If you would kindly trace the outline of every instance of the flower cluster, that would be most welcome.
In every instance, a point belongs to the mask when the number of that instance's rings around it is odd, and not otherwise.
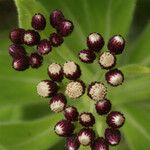
[[[123,83],[124,77],[123,73],[118,69],[114,68],[116,64],[117,58],[116,60],[116,55],[118,55],[122,53],[124,49],[125,45],[125,41],[123,37],[120,35],[115,35],[109,39],[109,41],[107,45],[108,51],[104,52],[100,52],[104,45],[104,40],[101,34],[94,32],[87,37],[87,45],[88,49],[81,50],[78,55],[80,60],[85,63],[93,63],[96,58],[96,56],[95,52],[99,53],[99,55],[98,62],[101,68],[104,69],[108,70],[108,71],[105,76],[108,83],[113,86],[117,86]],[[92,84],[93,86],[93,83]]]
[[[59,136],[66,138],[66,150],[75,150],[79,149],[80,145],[85,146],[90,146],[92,150],[108,150],[110,145],[113,146],[118,145],[121,139],[121,134],[119,128],[123,126],[125,119],[124,115],[120,112],[116,111],[112,111],[112,105],[111,101],[107,97],[107,88],[105,84],[100,81],[94,81],[87,86],[80,78],[82,74],[82,71],[80,67],[75,61],[69,60],[63,64],[59,64],[54,62],[50,64],[47,69],[47,73],[50,79],[44,80],[38,83],[37,88],[37,93],[42,97],[46,98],[50,98],[49,103],[50,110],[56,113],[64,113],[64,118],[55,124],[54,129],[55,133]],[[48,54],[52,49],[52,47],[56,47],[61,45],[64,40],[63,38],[69,35],[73,30],[74,26],[72,22],[68,20],[66,20],[62,12],[58,10],[54,10],[50,15],[50,24],[56,29],[56,33],[51,33],[49,39],[43,39],[41,40],[40,36],[39,31],[44,30],[46,25],[46,20],[44,16],[40,13],[33,15],[31,23],[33,30],[26,30],[19,28],[13,30],[10,34],[10,38],[13,43],[9,48],[9,52],[13,59],[13,68],[19,71],[29,68],[29,64],[33,68],[38,68],[42,63],[43,59],[43,55]],[[125,46],[125,42],[124,38],[120,35],[115,35],[109,39],[107,46],[109,51],[104,52],[100,52],[104,45],[105,44],[104,39],[101,34],[94,32],[87,37],[87,49],[81,50],[79,53],[79,57],[82,62],[87,63],[93,63],[96,58],[96,53],[99,53],[98,63],[99,63],[101,68],[107,70],[105,76],[107,83],[114,87],[122,84],[124,80],[124,76],[122,72],[118,69],[114,68],[117,62],[116,55],[121,54],[123,51]],[[78,108],[74,106],[68,105],[67,99],[77,100],[77,99],[85,94],[87,94],[89,98],[93,100],[93,104],[95,105],[95,112],[80,112]],[[108,126],[105,130],[103,137],[99,136],[94,128],[97,119],[95,116],[96,112],[100,116],[106,117],[106,122]],[[36,51],[29,56],[23,46],[23,44],[27,46],[36,46]],[[76,128],[77,123],[79,128]],[[66,79],[63,83],[65,77]]]
[[[26,30],[22,28],[17,28],[12,30],[9,35],[10,39],[10,40],[14,43],[9,46],[9,53],[12,57],[13,59],[12,66],[15,70],[20,71],[26,70],[27,69],[31,66],[33,68],[38,68],[42,65],[43,59],[43,55],[45,55],[52,51],[52,47],[56,47],[60,46],[63,42],[65,37],[71,34],[73,30],[74,27],[72,22],[71,21],[66,19],[63,14],[60,10],[55,10],[51,12],[50,17],[49,16],[50,23],[56,30],[56,32],[50,34],[49,38],[47,39],[41,39],[40,33],[45,29],[46,25],[46,18],[40,13],[35,14],[32,18],[31,23],[32,29],[28,29]],[[29,54],[27,52],[25,48],[25,46],[33,47],[34,51]]]
[[[48,66],[48,74],[51,80],[44,80],[40,82],[37,86],[37,92],[40,96],[45,97],[51,97],[49,104],[50,109],[54,112],[57,113],[63,112],[64,118],[57,123],[54,128],[56,134],[62,137],[66,137],[66,146],[67,150],[77,150],[80,145],[87,146],[91,146],[91,150],[108,150],[110,145],[115,146],[113,145],[118,145],[121,139],[121,134],[118,129],[124,125],[125,119],[124,115],[120,112],[116,111],[111,111],[112,106],[111,101],[106,98],[107,94],[107,88],[102,82],[98,81],[93,82],[87,86],[80,78],[81,74],[81,70],[80,66],[76,63],[72,61],[67,61],[62,65],[55,63],[53,63]],[[67,103],[67,98],[75,100],[82,96],[86,92],[89,97],[95,102],[95,109],[98,115],[106,117],[106,122],[109,127],[105,131],[105,138],[97,136],[93,128],[96,122],[96,119],[93,112],[79,112],[77,108],[73,106],[69,106]],[[88,47],[90,44],[90,49],[87,50],[82,50],[79,54],[80,59],[86,58],[86,55],[80,53],[84,52],[83,51],[87,54],[92,54],[92,55],[88,55],[88,58],[93,58],[93,54],[96,56],[94,51],[99,52],[104,44],[104,40],[100,34],[94,33],[95,36],[93,38],[97,35],[99,36],[99,41],[97,41],[96,45],[90,43],[92,33],[88,38]],[[106,78],[107,82],[113,86],[117,86],[122,84],[124,78],[122,72],[118,69],[108,70],[106,74]],[[116,60],[115,53],[109,50],[111,52],[103,52],[100,56],[100,61],[101,65],[106,65],[101,68],[108,69],[112,68],[116,64]],[[66,88],[64,93],[58,92],[62,89],[57,85],[60,85],[64,77],[70,81],[66,84],[62,86]],[[77,131],[75,124],[79,123],[81,128]],[[117,37],[115,36],[109,40],[113,40]],[[117,41],[113,42],[117,45]],[[93,51],[92,45],[95,49]],[[117,39],[121,37],[120,35]],[[114,45],[110,46],[115,47]]]

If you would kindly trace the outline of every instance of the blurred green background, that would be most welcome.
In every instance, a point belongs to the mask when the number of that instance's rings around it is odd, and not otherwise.
[[[128,0],[124,1],[120,0],[76,0],[23,0],[16,0],[15,2],[11,0],[0,0],[0,82],[0,150],[16,150],[20,149],[25,150],[61,150],[65,149],[65,143],[64,139],[57,137],[53,131],[53,125],[63,117],[61,114],[56,114],[51,113],[48,107],[47,101],[37,96],[36,91],[36,84],[41,80],[48,78],[46,73],[47,65],[54,61],[62,64],[66,60],[71,59],[78,62],[78,58],[76,56],[79,50],[85,48],[85,39],[88,34],[95,31],[102,33],[103,34],[106,42],[111,35],[120,33],[127,38],[127,46],[124,54],[118,58],[118,67],[122,69],[125,74],[126,80],[123,86],[115,89],[108,87],[110,91],[108,97],[112,100],[114,107],[113,109],[122,111],[126,116],[126,125],[121,129],[123,136],[123,138],[120,145],[109,149],[116,150],[141,150],[150,149],[150,98],[150,41],[150,26],[149,22],[150,16],[150,0]],[[26,28],[30,28],[30,22],[32,15],[37,12],[41,12],[48,18],[50,11],[57,8],[61,9],[69,19],[73,20],[75,24],[75,31],[71,36],[65,39],[65,44],[59,48],[54,50],[50,55],[45,57],[44,65],[40,69],[36,70],[30,69],[24,72],[17,72],[12,69],[11,64],[12,60],[8,54],[8,47],[10,43],[8,36],[9,32],[12,28],[17,27],[19,22],[22,27]],[[82,78],[87,80],[84,82],[95,80],[104,80],[101,72],[97,64],[87,66],[79,62],[84,73]],[[76,104],[70,100],[69,103],[77,106],[82,111],[89,111],[89,103],[94,104],[90,101],[86,101],[87,97],[82,97]],[[98,134],[102,135],[101,131],[105,125],[101,122],[101,118],[98,118],[97,125]],[[54,30],[48,25],[47,30],[41,34],[43,38],[49,35]],[[19,12],[19,21],[18,20],[17,7]],[[27,50],[32,52],[35,48]],[[81,147],[80,149],[89,149]]]

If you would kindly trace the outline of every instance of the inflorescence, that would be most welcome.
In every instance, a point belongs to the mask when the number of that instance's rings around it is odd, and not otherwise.
[[[35,14],[32,18],[31,23],[32,29],[28,29],[26,30],[22,28],[18,28],[14,29],[11,31],[9,36],[12,43],[14,43],[9,46],[9,53],[12,57],[13,59],[12,66],[15,70],[20,71],[26,70],[27,69],[31,66],[33,68],[38,68],[42,65],[43,61],[43,56],[50,53],[51,52],[53,47],[57,47],[61,45],[64,41],[64,37],[65,37],[69,36],[72,32],[74,28],[73,23],[65,18],[61,11],[57,10],[54,10],[50,15],[49,19],[51,26],[55,28],[56,32],[51,33],[48,39],[41,39],[41,37],[40,33],[45,29],[46,25],[46,18],[40,13]],[[25,46],[28,47],[32,47],[34,51],[30,55],[25,48]]]
[[[111,110],[112,108],[112,103],[110,99],[107,99],[107,93],[108,91],[106,86],[103,82],[99,81],[94,81],[87,86],[80,78],[82,74],[82,71],[78,63],[71,60],[66,60],[65,64],[59,64],[54,62],[50,64],[47,69],[47,73],[50,79],[39,82],[37,86],[37,93],[42,97],[46,98],[50,98],[49,105],[52,112],[58,113],[63,112],[64,118],[58,122],[54,125],[54,130],[57,135],[62,137],[66,137],[66,150],[75,150],[79,149],[80,145],[85,146],[90,146],[92,150],[108,150],[110,145],[113,146],[118,145],[121,139],[121,134],[119,128],[123,126],[125,119],[124,115],[120,112]],[[9,48],[9,53],[13,59],[13,68],[19,71],[25,70],[31,66],[32,68],[36,68],[40,67],[43,61],[43,55],[48,54],[52,49],[52,47],[56,47],[60,46],[63,42],[65,37],[71,34],[74,27],[73,23],[69,20],[65,19],[63,13],[59,10],[54,10],[50,15],[50,24],[56,29],[56,33],[51,33],[49,39],[41,39],[39,31],[44,30],[46,26],[46,20],[43,15],[39,13],[34,15],[31,22],[33,29],[25,30],[21,28],[14,29],[10,34],[10,38],[13,43]],[[108,50],[105,52],[101,52],[102,49],[105,43],[104,39],[101,34],[94,32],[89,34],[86,40],[87,47],[79,52],[78,56],[81,62],[89,64],[94,62],[97,57],[97,52],[99,55],[97,61],[101,69],[105,69],[106,71],[105,78],[108,84],[114,87],[118,86],[122,84],[124,80],[124,76],[121,70],[115,68],[117,61],[116,55],[122,54],[125,46],[125,42],[124,38],[120,35],[115,35],[110,38],[107,45]],[[77,107],[68,105],[67,99],[78,100],[78,98],[85,94],[87,94],[90,99],[93,100],[93,104],[95,105],[95,111],[98,115],[106,118],[106,122],[108,126],[105,130],[103,137],[99,137],[94,127],[96,122],[96,118],[93,112],[79,112]],[[36,46],[36,51],[28,55],[23,45],[30,46]],[[80,128],[76,130],[76,124],[79,124]],[[64,78],[66,78],[68,82],[63,83]],[[63,90],[61,85],[61,84],[63,84]]]

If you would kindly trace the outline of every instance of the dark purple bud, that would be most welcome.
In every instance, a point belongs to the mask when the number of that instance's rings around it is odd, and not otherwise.
[[[32,27],[36,30],[44,30],[46,25],[46,20],[44,16],[42,14],[38,13],[36,14],[32,17],[32,23],[31,21]]]
[[[21,57],[14,59],[12,65],[15,70],[19,71],[23,71],[29,68],[29,58],[26,56],[22,57]]]
[[[78,149],[80,145],[76,135],[72,135],[68,137],[67,136],[66,143],[66,149],[69,150],[78,150]]]
[[[123,51],[125,46],[125,42],[124,38],[120,35],[114,35],[114,36],[110,38],[108,44],[108,48],[110,52],[115,54],[118,55],[116,54],[121,54]]]
[[[92,150],[109,150],[109,146],[106,140],[102,137],[98,137],[94,142],[94,144],[92,146]]]
[[[20,45],[13,44],[9,46],[9,54],[14,58],[18,58],[26,56],[27,52],[26,54],[26,51],[24,47]]]
[[[111,102],[107,99],[102,100],[98,101],[95,105],[96,110],[99,115],[104,115],[108,113],[109,113],[109,112],[111,109]]]
[[[105,137],[108,143],[113,146],[118,145],[121,139],[121,134],[119,130],[115,129],[107,128],[105,131]]]
[[[66,137],[72,134],[75,128],[73,124],[69,121],[67,120],[63,120],[59,121],[55,126],[54,129],[56,134],[60,136]]]
[[[86,49],[82,50],[79,52],[79,57],[82,62],[87,63],[93,63],[93,62],[96,58],[96,57],[95,53],[91,50],[84,50]]]
[[[60,35],[65,36],[63,37],[67,36],[72,33],[73,29],[74,29],[74,27],[73,23],[69,20],[65,20],[61,22],[60,21],[59,27],[58,25],[57,31]]]
[[[84,94],[85,90],[85,84],[81,81],[73,81],[69,83],[68,83],[67,87],[66,85],[65,93],[69,98],[76,99],[80,97]]]
[[[52,111],[57,113],[63,111],[65,109],[67,102],[66,97],[61,93],[57,93],[59,94],[55,94],[51,99],[49,104]]]
[[[103,52],[100,56],[99,58],[99,62],[100,66],[104,69],[110,69],[116,65],[116,59],[115,55],[111,54],[113,53],[108,52]]]
[[[58,86],[57,85],[54,81],[48,80],[44,80],[40,82],[37,86],[37,92],[40,96],[45,97],[50,97],[54,95],[54,93],[55,95],[58,89]]]
[[[40,55],[44,55],[47,54],[52,50],[50,42],[48,40],[44,39],[45,40],[41,40],[40,42],[37,46],[37,51]]]
[[[122,84],[124,80],[124,76],[122,72],[121,71],[117,69],[115,69],[108,71],[105,75],[105,77],[109,85],[110,84],[112,86],[118,86]]]
[[[43,57],[37,53],[35,52],[36,53],[32,53],[29,58],[30,58],[30,66],[33,68],[38,68],[42,65],[43,59]]]
[[[69,106],[65,108],[64,113],[65,118],[70,121],[77,121],[78,120],[78,116],[79,114],[77,110],[78,109],[72,106]]]
[[[53,47],[57,47],[61,45],[63,42],[64,41],[62,36],[57,33],[53,33],[51,34],[49,40],[50,38],[50,42]]]
[[[61,22],[64,20],[64,16],[62,12],[59,10],[55,10],[51,12],[53,13],[50,14],[50,23],[55,29],[60,23]]]
[[[86,146],[87,146],[93,143],[95,137],[95,133],[92,129],[88,128],[84,128],[80,130],[78,134],[78,140],[81,145]]]
[[[89,85],[88,89],[88,93],[87,93],[90,98],[96,101],[103,100],[105,97],[107,93],[107,90],[103,83],[99,82],[93,82]]]
[[[25,30],[21,28],[16,28],[18,29],[14,29],[11,31],[9,36],[11,41],[16,44],[23,44],[23,38]]]
[[[63,72],[62,68],[59,64],[55,63],[53,63],[49,65],[48,68],[48,74],[51,79],[55,81],[61,81],[63,78]]]
[[[78,79],[81,75],[81,71],[79,65],[72,61],[67,61],[69,62],[64,63],[63,68],[63,72],[66,78],[71,79],[69,80],[74,80]]]
[[[84,112],[80,114],[79,119],[80,124],[85,127],[92,127],[95,123],[95,118],[92,113]]]
[[[40,36],[38,32],[34,30],[28,30],[26,31],[25,31],[23,39],[24,40],[24,44],[28,45],[29,46],[33,46],[38,44],[40,40]]]
[[[119,112],[115,111],[113,111],[109,113],[107,117],[107,120],[106,121],[109,126],[113,128],[119,128],[123,126],[125,121],[125,118],[123,114]]]
[[[94,51],[99,52],[102,48],[104,45],[104,41],[103,37],[98,33],[94,32],[90,34],[87,38],[87,45],[89,49]]]

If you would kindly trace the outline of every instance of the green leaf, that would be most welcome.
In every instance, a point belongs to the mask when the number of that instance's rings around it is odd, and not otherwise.
[[[149,23],[143,32],[137,40],[131,50],[131,53],[128,58],[129,58],[129,62],[132,63],[137,63],[143,65],[150,66],[150,49],[149,51],[150,45],[149,39],[150,37],[150,25]]]
[[[61,118],[61,115],[52,115],[50,116],[42,119],[38,119],[35,121],[24,122],[20,122],[6,123],[1,123],[0,126],[0,142],[1,146],[7,149],[17,150],[20,149],[26,150],[24,149],[35,150],[38,148],[40,150],[41,150],[49,148],[49,146],[52,146],[56,144],[60,139],[58,138],[54,132],[53,127],[57,121]]]

